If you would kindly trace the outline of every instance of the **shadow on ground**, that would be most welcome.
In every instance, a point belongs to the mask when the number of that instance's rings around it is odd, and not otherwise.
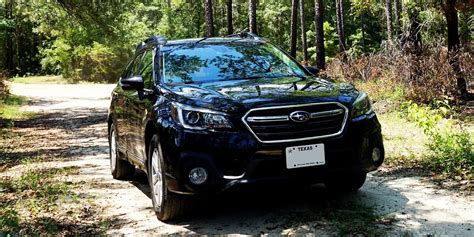
[[[106,139],[107,135],[106,126],[107,111],[103,109],[77,108],[72,109],[38,114],[29,119],[18,121],[14,121],[14,126],[10,132],[2,134],[2,138],[0,152],[0,171],[19,164],[26,160],[47,158],[50,162],[51,159],[71,160],[84,155],[93,155],[108,151],[108,145]],[[51,101],[45,100],[35,100],[32,104],[47,104]],[[97,141],[102,138],[102,142]]]
[[[175,221],[166,222],[169,226],[182,226],[185,231],[179,234],[210,234],[214,235],[241,234],[249,235],[269,233],[275,234],[310,233],[351,234],[382,233],[389,231],[395,219],[389,214],[402,208],[407,204],[408,199],[398,192],[383,185],[368,181],[369,189],[348,194],[335,194],[328,191],[323,184],[309,186],[291,184],[267,186],[251,186],[209,197],[198,199],[195,206],[185,217]],[[150,190],[145,172],[137,172],[129,182],[150,199]],[[384,205],[382,196],[389,192],[397,201],[397,207],[389,207],[382,211],[376,209],[376,205]],[[118,228],[131,224],[130,220],[118,215],[112,218],[111,227]],[[369,187],[376,187],[384,191],[380,193],[373,193]],[[154,229],[146,229],[142,231],[154,233]],[[147,211],[152,212],[151,201]]]

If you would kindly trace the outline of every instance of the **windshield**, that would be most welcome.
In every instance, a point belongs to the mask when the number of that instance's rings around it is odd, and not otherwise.
[[[271,44],[259,42],[233,42],[222,44],[208,44],[202,43],[194,45],[181,45],[164,53],[163,57],[164,65],[163,81],[167,84],[185,84],[246,79],[251,79],[294,76],[301,77],[307,76],[305,71],[299,65],[277,48]]]

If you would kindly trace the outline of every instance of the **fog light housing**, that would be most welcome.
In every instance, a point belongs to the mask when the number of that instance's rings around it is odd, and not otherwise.
[[[378,147],[374,147],[372,153],[372,160],[375,162],[379,162],[381,158],[381,152],[379,148]]]
[[[206,182],[208,178],[208,175],[207,170],[201,167],[197,167],[192,169],[191,169],[189,173],[189,180],[192,184],[196,185],[200,185]]]

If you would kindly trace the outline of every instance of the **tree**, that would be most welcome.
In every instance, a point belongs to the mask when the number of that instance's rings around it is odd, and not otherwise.
[[[401,25],[401,15],[402,9],[401,0],[395,0],[394,8],[395,26],[395,31],[396,35],[399,35],[401,31],[402,26]]]
[[[304,13],[304,0],[299,0],[299,5],[300,21],[302,46],[303,57],[303,61],[305,65],[306,65],[309,59],[307,45],[306,29],[306,25]]]
[[[14,53],[13,46],[14,48],[13,39],[13,30],[11,24],[7,28],[6,32],[5,49],[5,53],[4,66],[6,70],[10,73],[12,73],[14,68],[13,61]],[[10,24],[13,18],[13,12],[14,0],[6,0],[5,3],[5,18]]]
[[[233,28],[233,17],[232,4],[232,0],[226,0],[227,12],[227,34],[229,35],[233,34],[234,29]]]
[[[386,0],[386,14],[387,32],[387,39],[389,43],[390,44],[392,40],[392,3],[391,1],[393,0]]]
[[[292,57],[296,57],[296,53],[297,37],[297,14],[298,4],[298,0],[292,0],[291,11],[291,24],[290,29],[291,27],[290,38],[290,54]]]
[[[256,14],[257,2],[257,0],[249,0],[249,28],[251,33],[257,34]]]
[[[213,13],[213,9],[212,0],[205,0],[205,10],[206,28],[206,36],[209,37],[214,37],[214,24]]]
[[[325,67],[325,56],[324,39],[323,20],[324,12],[324,8],[322,0],[315,0],[315,28],[316,50],[316,64],[320,69],[324,69]]]
[[[339,53],[340,51],[343,55],[343,60],[345,57],[345,52],[346,48],[345,43],[344,24],[344,15],[343,0],[336,0],[336,15],[337,27],[337,31],[339,38]]]
[[[460,45],[460,41],[458,27],[458,13],[456,9],[456,0],[446,0],[442,5],[442,9],[443,9],[447,24],[447,36],[449,57],[450,63],[454,70],[457,75],[457,86],[460,93],[462,97],[468,97],[467,85],[465,80],[462,76],[461,72],[461,68],[459,64],[458,54],[458,50]]]

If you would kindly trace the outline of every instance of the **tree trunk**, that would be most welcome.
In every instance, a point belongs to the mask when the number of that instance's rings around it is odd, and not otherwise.
[[[458,29],[458,18],[456,6],[456,0],[446,0],[446,3],[442,6],[443,8],[447,24],[448,39],[448,43],[449,59],[454,71],[457,75],[457,84],[458,90],[463,98],[468,97],[467,84],[461,73],[461,69],[459,64],[458,51],[460,45],[460,41]]]
[[[345,58],[345,52],[346,48],[345,43],[344,24],[343,11],[343,0],[336,0],[336,13],[337,27],[337,31],[339,38],[339,45],[338,43],[340,53],[342,53],[343,57],[344,60]]]
[[[296,57],[297,34],[297,14],[298,4],[298,0],[292,0],[291,14],[290,37],[290,54],[292,57]]]
[[[391,44],[392,40],[392,0],[386,0],[386,14],[387,32],[387,39],[389,44]]]
[[[249,29],[251,33],[257,34],[256,14],[257,2],[257,0],[249,0]]]
[[[363,52],[364,52],[368,51],[366,50],[366,46],[365,29],[365,12],[361,12],[360,17],[361,25],[362,41]]]
[[[401,0],[395,0],[394,10],[395,24],[395,34],[398,36],[400,33],[402,28],[401,21],[401,15],[402,9]]]
[[[446,22],[447,20],[448,42],[448,50],[450,51],[454,51],[458,49],[460,44],[459,34],[458,31],[458,18],[457,11],[455,7],[456,3],[456,0],[447,0],[446,4],[444,4],[443,9],[445,14]]]
[[[226,0],[227,10],[227,34],[229,35],[233,34],[234,29],[233,28],[233,17],[232,4],[232,0]]]
[[[206,32],[206,36],[209,37],[214,37],[214,24],[213,13],[213,9],[212,0],[205,0],[205,6]]]
[[[13,30],[10,25],[8,25],[6,30],[7,36],[6,35],[5,46],[5,51],[4,66],[8,73],[12,73],[14,68],[13,64],[14,50],[13,34]],[[14,0],[6,0],[5,3],[5,19],[10,20],[14,19],[13,18],[13,10]]]
[[[308,57],[307,43],[306,30],[306,26],[304,14],[304,0],[299,0],[299,8],[300,18],[301,36],[302,43],[303,61],[304,65],[307,65],[308,61]]]
[[[325,56],[324,39],[323,22],[324,10],[324,6],[322,0],[315,0],[315,28],[316,50],[316,66],[320,68],[320,69],[324,69],[325,67]]]

